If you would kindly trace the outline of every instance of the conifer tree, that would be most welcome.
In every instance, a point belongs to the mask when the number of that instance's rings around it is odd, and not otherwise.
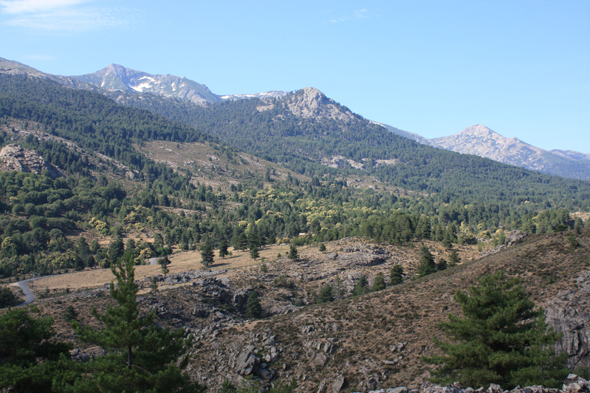
[[[105,355],[96,358],[86,364],[84,372],[69,391],[76,392],[95,392],[99,391],[120,392],[152,391],[165,392],[199,392],[203,389],[198,385],[191,382],[187,374],[181,371],[188,365],[189,357],[185,355],[192,345],[192,336],[184,340],[184,329],[178,329],[171,333],[164,328],[154,326],[155,312],[153,311],[144,316],[140,316],[137,300],[138,285],[134,281],[134,264],[132,254],[126,253],[124,259],[111,264],[111,269],[117,280],[117,286],[111,281],[110,294],[117,305],[113,306],[107,305],[106,313],[100,314],[93,306],[92,315],[103,324],[103,328],[84,327],[77,322],[72,323],[81,341],[100,346],[106,351]],[[182,358],[178,367],[177,361]]]
[[[460,262],[460,259],[456,250],[453,249],[450,253],[449,256],[450,261],[449,266],[449,267],[453,267],[457,265],[456,264]]]
[[[250,250],[250,257],[255,260],[260,257],[259,256],[258,248],[259,247],[255,246]]]
[[[322,288],[317,298],[316,303],[319,304],[330,302],[334,300],[333,292],[333,288],[331,285],[327,285]]]
[[[369,287],[367,278],[363,275],[361,275],[358,282],[357,283],[353,289],[352,296],[357,296],[362,295],[368,292],[369,292]]]
[[[491,275],[487,275],[481,278],[477,286],[470,286],[467,293],[457,290],[454,298],[462,307],[463,319],[449,314],[449,322],[441,322],[440,326],[449,340],[444,342],[435,338],[434,342],[445,355],[423,358],[427,363],[442,365],[434,374],[433,382],[443,384],[457,381],[466,386],[487,386],[491,383],[499,384],[503,389],[510,389],[518,385],[527,386],[542,384],[547,387],[558,387],[566,376],[567,372],[564,367],[567,360],[567,351],[555,357],[552,346],[560,336],[545,323],[542,309],[535,310],[535,306],[521,286],[517,278],[506,280],[501,270]]]
[[[226,240],[222,240],[219,247],[219,257],[225,258],[225,256],[229,255],[228,246],[228,244]]]
[[[0,391],[29,392],[50,392],[54,377],[59,373],[65,372],[69,367],[69,351],[73,345],[54,341],[55,331],[52,326],[54,320],[50,317],[36,318],[32,316],[30,312],[24,308],[9,310],[0,316],[0,375]]]
[[[158,263],[160,264],[161,268],[162,274],[167,275],[169,272],[169,270],[167,266],[170,264],[170,261],[167,256],[165,256],[163,257],[158,259]]]
[[[257,318],[261,317],[262,309],[259,297],[257,293],[258,292],[252,291],[249,295],[246,306],[246,313],[249,318]]]
[[[403,283],[405,274],[404,275],[403,267],[400,265],[394,265],[391,270],[390,273],[390,284],[393,285],[397,285]]]
[[[298,253],[297,249],[295,245],[291,243],[289,252],[288,257],[289,259],[293,260],[297,260],[298,258]]]
[[[319,252],[325,252],[326,250],[325,244],[323,243],[322,242],[319,246]]]
[[[382,290],[386,288],[386,285],[384,280],[384,276],[382,272],[378,273],[375,279],[372,290],[374,291],[378,291]]]
[[[211,245],[207,242],[202,248],[201,250],[202,264],[206,266],[207,267],[212,264],[214,263],[214,253]]]
[[[437,271],[437,267],[433,256],[430,252],[427,246],[422,246],[420,250],[420,259],[419,263],[418,272],[419,276],[422,277],[433,273]]]

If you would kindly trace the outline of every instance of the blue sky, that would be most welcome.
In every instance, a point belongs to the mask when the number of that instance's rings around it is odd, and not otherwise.
[[[507,137],[515,137],[545,149],[568,149],[590,153],[590,1],[475,1],[416,0],[412,1],[223,1],[5,0],[0,1],[0,57],[22,62],[42,71],[62,75],[77,75],[93,72],[113,63],[155,74],[175,74],[206,84],[215,94],[236,94],[278,90],[291,91],[312,85],[360,115],[430,138],[454,134],[473,124],[482,124]]]

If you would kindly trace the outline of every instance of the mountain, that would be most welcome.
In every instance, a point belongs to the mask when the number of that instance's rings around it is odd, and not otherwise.
[[[563,151],[557,150],[547,151],[526,143],[516,138],[507,138],[482,125],[478,124],[467,128],[457,134],[445,137],[431,139],[427,140],[429,145],[464,154],[470,154],[492,159],[496,161],[525,168],[543,173],[585,180],[590,180],[590,155],[571,151]]]
[[[124,67],[116,64],[112,64],[107,67],[94,73],[78,76],[70,77],[85,83],[93,85],[109,91],[117,90],[130,92],[147,93],[162,96],[168,98],[174,98],[199,104],[210,102],[218,102],[222,99],[217,95],[211,92],[207,86],[198,83],[186,78],[170,75],[154,75]]]

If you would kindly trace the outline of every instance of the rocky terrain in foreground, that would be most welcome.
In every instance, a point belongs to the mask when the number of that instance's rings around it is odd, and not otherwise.
[[[159,324],[172,328],[182,327],[196,338],[189,367],[190,375],[214,391],[226,377],[238,385],[246,376],[266,381],[297,379],[301,392],[379,391],[401,393],[408,391],[459,393],[458,386],[434,388],[428,380],[432,366],[422,363],[422,356],[436,353],[431,337],[442,337],[436,323],[451,313],[460,315],[460,309],[452,298],[456,289],[464,290],[482,275],[502,268],[508,276],[519,276],[536,304],[545,307],[548,322],[565,335],[555,349],[569,351],[571,367],[590,364],[590,348],[586,326],[590,326],[590,314],[587,310],[590,301],[589,240],[587,235],[578,236],[580,247],[572,248],[563,234],[529,237],[482,259],[477,259],[477,250],[462,249],[463,264],[420,279],[412,278],[417,264],[417,250],[365,243],[352,239],[327,244],[327,252],[319,253],[316,248],[301,249],[301,258],[295,262],[284,258],[266,262],[266,272],[259,265],[225,271],[212,267],[210,271],[187,272],[158,278],[160,284],[157,294],[148,293],[148,279],[141,283],[145,291],[139,300],[142,311],[156,310]],[[81,324],[96,325],[89,313],[90,303],[102,311],[110,300],[106,288],[38,301],[41,312],[55,317],[60,339],[74,342],[77,347],[76,355],[83,360],[95,355],[96,348],[87,348],[78,342],[62,315],[70,303],[79,311]],[[406,283],[358,297],[348,297],[361,274],[368,277],[370,286],[379,272],[387,273],[394,264],[402,264],[408,275]],[[245,316],[246,301],[252,290],[260,294],[264,319],[252,320]],[[318,291],[328,283],[339,286],[343,298],[332,303],[314,304]],[[445,255],[446,250],[431,248],[437,258]],[[528,392],[558,392],[529,388]]]

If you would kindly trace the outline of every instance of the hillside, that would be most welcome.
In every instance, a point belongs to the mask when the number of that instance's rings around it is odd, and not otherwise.
[[[576,237],[581,246],[574,249],[562,234],[533,237],[493,255],[479,259],[471,248],[459,248],[463,262],[458,266],[417,280],[413,273],[418,258],[416,249],[371,245],[352,238],[327,244],[326,253],[318,253],[316,247],[301,249],[301,259],[297,261],[270,257],[265,263],[267,271],[262,271],[260,261],[250,266],[234,266],[231,258],[218,261],[210,273],[181,273],[162,280],[158,294],[145,294],[140,300],[143,309],[158,308],[159,322],[167,326],[183,326],[198,337],[189,374],[194,378],[208,384],[210,388],[218,387],[224,378],[239,381],[241,377],[254,374],[266,380],[270,376],[284,380],[295,377],[303,391],[317,391],[321,385],[328,389],[338,380],[344,380],[343,390],[366,391],[378,388],[404,386],[411,388],[425,387],[431,367],[422,363],[422,357],[433,354],[432,337],[441,337],[437,322],[461,311],[453,300],[453,293],[475,283],[481,275],[501,269],[510,277],[520,277],[535,303],[546,308],[548,317],[559,328],[563,328],[564,296],[569,296],[568,310],[585,310],[584,279],[577,278],[588,269],[587,251],[590,244],[588,234]],[[60,285],[50,290],[54,297],[38,302],[41,313],[55,316],[61,336],[79,345],[62,316],[66,304],[74,305],[84,323],[93,323],[89,313],[90,303],[102,310],[106,302],[104,289],[66,295],[63,288],[77,288],[76,274],[60,278]],[[368,277],[370,286],[379,272],[388,273],[391,267],[400,263],[409,274],[405,283],[363,296],[349,297],[361,274]],[[244,318],[245,298],[253,289],[261,295],[265,319],[254,321]],[[558,348],[569,348],[579,335],[587,336],[587,314],[580,313],[578,325],[558,344]],[[329,303],[312,305],[321,288],[328,284],[341,288],[342,299]],[[587,342],[571,349],[570,366],[589,365]],[[428,242],[438,259],[448,252]],[[36,282],[37,292],[42,294],[46,285],[43,280]],[[179,256],[170,264],[188,267]],[[370,260],[378,257],[385,261],[372,265]],[[92,353],[92,349],[81,345],[82,353]]]

